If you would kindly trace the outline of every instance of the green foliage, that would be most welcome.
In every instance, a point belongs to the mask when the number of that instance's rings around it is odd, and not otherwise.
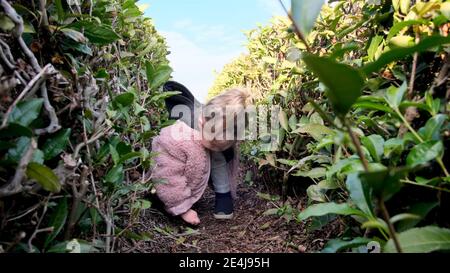
[[[59,192],[61,189],[61,185],[58,178],[51,169],[44,165],[38,163],[32,162],[28,164],[26,172],[28,178],[33,179],[34,179],[46,190],[52,192]]]
[[[338,63],[331,59],[323,58],[308,54],[302,58],[303,60],[311,71],[315,73],[321,82],[328,88],[327,93],[329,99],[336,113],[340,115],[345,116],[352,106],[362,94],[362,88],[364,83],[363,79],[357,70],[347,65]]]
[[[19,102],[13,110],[10,116],[9,122],[12,123],[18,124],[24,126],[28,126],[38,117],[43,104],[43,99],[33,99],[31,100]]]
[[[369,235],[369,240],[387,244],[383,251],[396,251],[392,235],[397,233],[401,248],[406,252],[426,252],[446,249],[446,230],[429,226],[415,229],[426,218],[428,223],[437,220],[428,214],[441,204],[437,200],[424,200],[425,187],[432,191],[448,191],[450,179],[446,164],[448,136],[448,103],[445,86],[448,77],[438,75],[444,71],[450,44],[448,32],[448,3],[444,1],[423,2],[419,1],[336,1],[332,6],[324,5],[318,17],[315,9],[322,5],[322,1],[298,1],[292,0],[293,23],[283,18],[275,18],[271,24],[248,32],[248,52],[224,67],[210,91],[211,97],[230,87],[245,86],[251,89],[259,105],[278,105],[283,109],[279,119],[284,132],[282,143],[276,151],[264,151],[262,141],[247,141],[244,146],[245,156],[274,174],[286,196],[288,184],[307,183],[308,206],[300,212],[297,220],[302,221],[312,218],[312,224],[329,215],[339,215],[353,230],[343,239],[333,239],[324,248],[324,252],[338,252],[368,244],[364,234]],[[413,237],[418,235],[425,248],[414,245]],[[300,32],[300,38],[291,26],[294,22]],[[398,213],[388,219],[386,211]],[[414,196],[405,195],[412,187]],[[409,208],[402,207],[403,202],[409,202]]]
[[[324,3],[322,0],[318,1],[310,0],[292,0],[292,14],[293,20],[296,25],[301,33],[306,36],[310,33],[314,26],[318,16]]]
[[[148,143],[168,121],[163,99],[176,93],[162,93],[162,85],[169,80],[172,72],[167,59],[168,50],[164,39],[156,30],[151,19],[143,16],[143,11],[134,0],[108,0],[88,1],[77,7],[68,0],[47,1],[45,9],[48,25],[42,24],[43,15],[38,2],[20,1],[12,6],[23,19],[25,31],[22,37],[27,47],[33,52],[41,69],[51,63],[56,72],[48,75],[46,80],[38,82],[14,107],[12,103],[23,90],[26,85],[16,85],[10,92],[1,94],[5,102],[1,107],[0,148],[0,204],[6,208],[0,214],[1,219],[9,219],[30,208],[36,211],[41,219],[38,226],[30,225],[28,221],[35,221],[31,213],[9,222],[0,229],[0,241],[10,243],[20,231],[25,231],[31,244],[13,250],[31,252],[99,252],[112,251],[112,243],[138,224],[137,220],[141,212],[151,206],[151,202],[143,198],[153,186],[146,175],[153,163]],[[0,16],[2,41],[10,47],[12,56],[17,60],[21,59],[15,75],[21,75],[27,82],[35,77],[35,73],[24,75],[34,69],[12,33],[14,22],[2,12]],[[49,106],[53,108],[57,119],[56,129],[46,129],[53,114]],[[16,206],[2,200],[13,194],[15,202],[29,207]],[[20,178],[19,187],[10,192],[10,184],[16,176]],[[111,236],[111,226],[123,228],[124,232]],[[31,238],[34,229],[48,228],[49,232],[40,232]],[[2,120],[11,105],[11,110],[7,121]],[[48,101],[40,87],[46,85]],[[27,153],[31,148],[33,153],[27,159]]]
[[[398,238],[404,252],[407,253],[427,253],[435,251],[444,250],[450,249],[450,229],[447,229],[431,226],[420,228],[414,228],[399,234]],[[384,247],[384,252],[391,253],[395,253],[396,249],[394,248],[393,241],[389,240]]]
[[[51,227],[53,227],[53,231],[47,235],[47,236],[44,243],[44,248],[47,248],[52,241],[56,238],[63,228],[66,222],[68,215],[68,211],[69,211],[68,207],[67,198],[63,198],[59,203],[50,217],[50,221],[48,225]]]

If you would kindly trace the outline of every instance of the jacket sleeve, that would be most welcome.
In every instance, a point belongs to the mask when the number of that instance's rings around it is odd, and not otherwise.
[[[157,195],[165,205],[166,211],[175,216],[182,214],[190,209],[193,204],[191,190],[188,185],[185,175],[185,167],[187,159],[186,153],[176,144],[171,144],[169,149],[165,143],[161,143],[158,138],[154,138],[152,146],[152,150],[158,154],[155,157],[155,165],[152,172],[152,178],[155,182],[155,187]]]

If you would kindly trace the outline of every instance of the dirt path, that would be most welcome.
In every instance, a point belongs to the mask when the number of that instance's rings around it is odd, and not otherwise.
[[[126,252],[163,253],[181,253],[185,252],[194,253],[198,252],[205,253],[246,253],[315,252],[321,249],[328,238],[342,231],[342,226],[333,222],[320,231],[309,232],[304,225],[293,221],[289,223],[284,219],[276,216],[269,216],[263,215],[266,210],[274,207],[273,203],[262,199],[257,196],[258,188],[241,185],[238,189],[238,198],[235,204],[235,216],[233,220],[219,221],[213,218],[212,213],[214,202],[214,193],[209,189],[198,203],[194,207],[197,211],[202,222],[199,227],[192,228],[185,225],[180,219],[171,217],[157,209],[148,210],[142,218],[141,227],[135,232],[147,232],[154,233],[153,237],[148,242],[139,242],[132,245],[128,242],[120,251]],[[300,200],[301,203],[307,200]]]

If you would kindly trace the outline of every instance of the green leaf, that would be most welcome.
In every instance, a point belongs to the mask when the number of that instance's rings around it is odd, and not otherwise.
[[[386,91],[385,98],[386,101],[392,108],[397,109],[401,103],[404,96],[407,90],[407,83],[405,82],[398,88],[394,86],[389,87]]]
[[[334,122],[332,117],[321,108],[319,104],[316,103],[313,99],[309,98],[308,99],[308,105],[309,103],[318,114],[319,114],[322,119],[328,122],[332,125],[334,125]]]
[[[74,239],[70,241],[66,241],[56,244],[48,249],[47,253],[98,253],[99,251],[97,247],[88,242],[83,240]]]
[[[320,141],[323,137],[323,135],[327,135],[335,133],[334,132],[334,131],[323,125],[317,124],[308,124],[303,126],[292,132],[298,134],[298,133],[311,135],[315,140]]]
[[[134,93],[130,92],[126,92],[115,97],[113,101],[113,105],[117,106],[119,103],[122,107],[126,107],[129,106],[134,102],[135,98],[135,97]]]
[[[410,36],[406,35],[398,35],[390,39],[389,44],[393,47],[397,47],[404,48],[411,47],[415,45],[414,38]]]
[[[360,237],[358,237],[351,240],[333,239],[327,242],[327,243],[321,253],[336,253],[343,250],[352,248],[364,245],[366,245],[373,241],[372,239]]]
[[[107,182],[115,184],[120,182],[123,181],[124,174],[123,173],[123,165],[118,165],[114,167],[106,174],[105,179],[106,183]]]
[[[386,158],[390,158],[394,155],[401,155],[402,151],[403,152],[405,144],[405,140],[403,139],[394,138],[386,141],[384,145],[384,155]]]
[[[445,3],[441,3],[441,7],[440,10],[443,15],[449,20],[450,20],[450,2],[443,2]]]
[[[318,167],[307,171],[299,171],[294,174],[291,175],[295,176],[308,177],[314,179],[320,178],[325,176],[326,174],[327,169],[322,167]]]
[[[109,79],[109,74],[107,70],[103,68],[102,68],[98,70],[97,71],[95,75],[95,78],[102,79]]]
[[[11,113],[9,117],[9,123],[16,123],[23,126],[28,126],[38,117],[42,107],[44,100],[40,98],[38,99],[32,99],[24,101],[19,102],[16,106]]]
[[[297,118],[295,114],[293,115],[291,115],[291,116],[288,121],[288,123],[291,131],[292,130],[296,130],[297,128],[298,119]]]
[[[422,138],[424,141],[428,141],[433,140],[437,141],[441,139],[441,130],[445,121],[447,121],[448,117],[447,115],[442,114],[438,114],[430,119],[423,128],[419,129],[418,133]]]
[[[358,215],[364,217],[364,213],[357,209],[352,208],[349,204],[345,203],[340,204],[334,203],[323,203],[319,204],[315,204],[310,206],[303,211],[298,215],[298,221],[302,221],[312,217],[322,216],[330,214],[347,215]]]
[[[143,210],[148,209],[150,208],[152,203],[150,201],[142,199],[138,199],[140,200],[135,200],[137,201],[133,203],[132,208],[135,209]]]
[[[45,190],[56,193],[60,191],[61,189],[61,185],[58,178],[51,169],[46,166],[36,163],[32,162],[28,164],[26,172],[28,178],[33,179],[35,179]]]
[[[410,6],[411,1],[409,0],[400,0],[400,11],[404,14],[408,14]]]
[[[415,226],[432,210],[439,205],[439,202],[425,202],[421,203],[416,203],[412,205],[408,211],[408,213],[416,215],[420,218],[416,219],[411,219],[403,221],[397,224],[397,231],[400,232],[405,231]]]
[[[159,101],[164,100],[175,95],[182,94],[180,91],[167,91],[160,93],[152,97],[150,101],[155,102]]]
[[[420,165],[424,164],[439,157],[443,156],[444,149],[443,145],[441,141],[428,141],[415,146],[408,155],[406,161],[408,166],[414,167]]]
[[[119,155],[122,156],[132,152],[132,146],[124,142],[119,142],[115,147]]]
[[[368,186],[373,193],[380,198],[383,198],[383,200],[388,200],[396,193],[400,190],[402,185],[400,179],[405,177],[410,170],[410,168],[399,168],[395,169],[389,169],[379,170],[370,172],[360,173],[359,177],[364,186]]]
[[[147,79],[149,83],[150,88],[153,90],[159,87],[165,83],[170,79],[170,76],[173,71],[171,67],[167,65],[160,65],[156,67],[154,67],[154,65],[147,61],[146,64],[146,69]]]
[[[62,4],[62,0],[55,0],[55,4],[57,12],[58,19],[58,23],[59,21],[60,23],[64,21],[65,19],[65,14],[64,9]]]
[[[346,181],[346,186],[350,194],[350,199],[354,202],[356,206],[366,214],[374,217],[373,211],[373,207],[371,193],[369,189],[368,185],[363,184],[360,178],[358,173],[353,173],[348,175]]]
[[[103,24],[97,24],[91,21],[80,21],[70,25],[71,26],[79,30],[84,29],[84,33],[91,43],[99,45],[107,45],[117,41],[120,37],[110,26]]]
[[[414,228],[398,234],[397,237],[402,250],[405,253],[429,253],[434,251],[445,250],[450,250],[450,229],[447,229],[431,226],[420,228]],[[383,251],[387,253],[395,253],[397,252],[392,239],[390,239],[384,247]]]
[[[118,165],[119,159],[120,161],[120,156],[116,149],[117,148],[111,145],[109,145],[109,148],[111,156],[115,165]]]
[[[386,39],[388,41],[390,40],[401,31],[404,29],[413,25],[424,24],[428,21],[424,20],[409,20],[407,21],[403,21],[395,24],[391,27],[388,35]]]
[[[8,32],[14,29],[15,25],[14,23],[6,14],[2,13],[0,15],[0,29],[5,32]]]
[[[69,38],[78,43],[85,43],[86,41],[86,37],[80,32],[76,30],[67,28],[64,28],[60,30],[65,36]]]
[[[359,101],[359,100],[352,106],[355,108],[360,108],[370,110],[377,110],[395,115],[397,114],[389,107],[382,103],[377,102],[365,101]]]
[[[109,154],[110,152],[111,154],[111,150],[110,146],[114,147],[113,148],[120,142],[120,138],[116,137],[118,136],[113,136],[113,137],[109,139],[106,143],[102,145],[100,149],[99,149],[95,158],[95,161],[99,162],[103,162]]]
[[[327,190],[323,188],[318,184],[314,184],[307,188],[307,194],[310,199],[310,200],[320,202],[327,202],[327,198],[326,198],[325,194]]]
[[[304,36],[308,36],[310,32],[313,28],[323,6],[325,1],[321,0],[291,0],[292,6],[292,16],[294,21],[296,25]]]
[[[298,161],[296,160],[281,159],[277,159],[276,161],[282,164],[289,166],[291,166],[291,167],[296,165]]]
[[[450,36],[446,37],[440,36],[432,36],[423,39],[420,43],[412,47],[404,48],[395,48],[381,55],[376,61],[366,64],[361,70],[361,72],[368,76],[373,72],[377,72],[386,65],[398,60],[400,60],[417,52],[423,52],[440,45],[446,44],[450,43]]]
[[[9,138],[25,136],[26,137],[32,137],[33,133],[31,129],[29,128],[16,123],[9,123],[8,126],[0,130],[0,138]]]
[[[82,53],[87,55],[92,56],[92,50],[87,44],[81,43],[76,42],[72,40],[67,39],[62,42],[62,48],[65,50],[69,50],[71,49]],[[73,62],[76,62],[75,59],[71,58]],[[68,55],[70,54],[65,54]]]
[[[401,222],[407,220],[416,220],[420,219],[420,216],[410,213],[400,213],[402,214],[398,214],[392,217],[391,218],[390,220],[392,224],[397,224],[395,223]]]
[[[290,131],[289,125],[289,121],[286,113],[284,110],[280,110],[279,115],[279,120],[282,127],[282,128],[288,132]]]
[[[52,232],[48,234],[45,240],[44,244],[44,248],[47,248],[50,243],[54,240],[61,231],[63,228],[66,222],[68,214],[69,209],[68,208],[67,198],[63,198],[59,203],[58,205],[50,217],[50,220],[48,226],[54,228]]]
[[[383,219],[377,218],[378,219],[371,220],[364,222],[361,226],[362,229],[378,229],[383,230],[387,233],[389,231],[388,227],[386,223]]]
[[[70,128],[59,131],[54,137],[53,137],[47,140],[44,144],[42,148],[42,152],[43,151],[45,156],[45,160],[48,160],[53,158],[63,152],[69,142],[69,138],[71,133],[71,129]]]
[[[327,93],[328,97],[330,100],[336,113],[343,116],[349,111],[352,106],[362,94],[362,88],[364,84],[364,80],[357,70],[347,65],[338,63],[334,60],[309,54],[305,54],[302,59],[306,64],[316,75],[324,85],[328,88]]]
[[[15,146],[13,143],[5,141],[0,141],[0,151],[6,150],[12,148],[16,147]]]
[[[383,138],[379,135],[371,135],[367,137],[363,137],[361,140],[363,144],[369,151],[372,157],[376,162],[380,162],[382,156],[384,151],[384,144],[385,142]]]
[[[379,49],[379,48],[383,41],[383,37],[377,35],[372,38],[368,51],[368,58],[371,62],[372,61],[378,58],[377,53]]]
[[[26,152],[26,151],[29,147],[31,142],[31,139],[27,137],[21,137],[16,140],[16,141],[14,146],[8,150],[7,157],[9,159],[17,163],[18,163],[23,156]]]
[[[124,163],[129,160],[143,156],[141,152],[130,152],[132,153],[128,153],[121,157],[117,164],[117,165],[120,164]]]
[[[31,162],[35,162],[41,164],[45,163],[44,162],[44,154],[40,149],[36,149],[33,153]]]

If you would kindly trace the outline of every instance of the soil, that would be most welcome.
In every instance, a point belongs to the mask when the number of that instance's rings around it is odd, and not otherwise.
[[[152,209],[146,211],[141,220],[140,226],[133,231],[141,234],[145,232],[152,235],[146,242],[121,239],[119,251],[124,252],[147,253],[285,253],[316,252],[321,250],[328,239],[335,237],[342,233],[345,228],[341,222],[335,221],[316,231],[309,231],[305,223],[299,223],[294,220],[288,222],[285,218],[274,215],[263,215],[267,210],[275,207],[275,202],[265,200],[258,196],[258,192],[263,192],[262,188],[240,184],[237,193],[238,197],[235,202],[234,220],[215,220],[212,214],[214,205],[214,193],[209,187],[200,201],[193,207],[198,213],[202,223],[197,227],[188,226],[179,218],[168,215],[157,205]],[[296,206],[300,208],[306,205],[307,197],[300,198]]]

